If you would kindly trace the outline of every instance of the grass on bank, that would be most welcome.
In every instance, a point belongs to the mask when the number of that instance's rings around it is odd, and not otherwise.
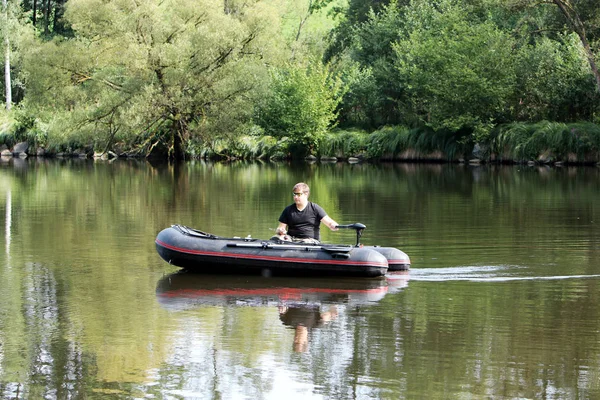
[[[2,109],[0,112],[0,145],[3,144],[10,143],[11,139],[14,135],[14,127],[16,122],[12,116],[12,115]]]
[[[600,125],[587,122],[569,124],[545,121],[533,124],[513,123],[497,127],[490,140],[490,147],[491,153],[498,161],[511,160],[518,162],[530,161],[547,162],[561,161],[586,163],[591,162],[598,162],[600,158]]]
[[[436,132],[423,128],[410,129],[402,126],[388,126],[371,133],[357,130],[339,131],[330,132],[322,140],[319,147],[321,156],[333,156],[339,158],[360,157],[375,160],[394,160],[403,159],[426,160],[451,160],[463,155],[468,147],[466,136],[449,132]]]
[[[426,128],[417,128],[411,129],[400,126],[385,127],[370,134],[362,131],[344,131],[330,132],[322,141],[320,147],[320,155],[342,158],[361,156],[371,160],[456,161],[461,158],[468,159],[472,157],[491,162],[519,163],[532,161],[542,163],[547,163],[559,161],[575,163],[594,163],[600,161],[600,125],[588,122],[572,123],[563,123],[543,121],[536,123],[514,123],[497,126],[485,141],[476,145],[471,139],[469,132],[434,131]]]
[[[518,122],[497,126],[490,134],[486,141],[478,144],[479,153],[475,155],[483,161],[517,163],[528,162],[549,163],[558,161],[576,163],[596,163],[600,161],[600,125],[588,122],[564,123],[541,121],[537,123],[522,123]],[[340,159],[355,157],[371,160],[451,161],[473,157],[473,143],[468,132],[437,132],[424,128],[411,129],[401,126],[387,126],[371,133],[356,129],[330,131],[318,142],[315,156],[320,157],[336,157]],[[207,143],[190,141],[187,148],[190,158],[230,159],[285,159],[290,157],[292,149],[289,138],[279,139],[265,135],[258,131],[250,131],[244,135],[222,139],[215,139]],[[48,136],[38,122],[29,124],[35,129],[26,129],[15,113],[2,110],[0,114],[0,143],[10,148],[20,141],[27,141],[32,149],[39,145],[58,152],[84,145],[85,139],[78,137],[76,144],[73,138]]]
[[[453,160],[464,156],[464,154],[472,144],[469,143],[467,134],[463,132],[435,131],[427,128],[415,128],[411,129],[399,126],[385,127],[371,134],[368,143],[368,152],[369,158],[387,160],[403,159],[420,160]]]

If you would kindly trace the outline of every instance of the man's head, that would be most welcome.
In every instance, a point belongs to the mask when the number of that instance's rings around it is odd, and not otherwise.
[[[310,191],[309,186],[306,184],[301,182],[296,184],[293,188],[293,194],[294,202],[297,204],[306,204]]]
[[[306,195],[306,197],[308,197],[310,193],[310,189],[308,185],[302,182],[298,183],[293,187],[293,192],[296,193],[302,193]]]

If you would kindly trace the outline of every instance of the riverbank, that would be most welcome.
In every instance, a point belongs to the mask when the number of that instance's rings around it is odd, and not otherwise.
[[[187,159],[201,159],[215,161],[254,160],[252,159],[279,161],[294,159],[305,159],[309,161],[334,162],[389,162],[526,164],[557,165],[598,165],[600,161],[600,126],[592,123],[577,123],[569,124],[544,121],[534,124],[515,123],[498,126],[475,142],[473,132],[442,132],[421,128],[410,129],[402,126],[385,127],[373,132],[358,130],[332,130],[320,140],[313,150],[294,148],[290,138],[276,139],[270,136],[244,135],[227,140],[215,139],[208,143],[192,143],[188,146]],[[1,137],[5,144],[0,144],[2,158],[17,157],[95,158],[100,159],[135,158],[168,159],[167,146],[159,144],[148,152],[141,151],[132,144],[117,143],[102,151],[94,150],[92,145],[71,143],[67,145],[55,143],[44,146],[33,140],[21,141],[11,146],[17,136],[4,133]]]

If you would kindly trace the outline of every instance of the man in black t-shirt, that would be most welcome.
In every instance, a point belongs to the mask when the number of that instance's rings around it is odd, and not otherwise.
[[[322,222],[332,230],[335,231],[338,225],[333,219],[329,217],[322,207],[317,204],[308,201],[310,190],[308,186],[304,183],[299,183],[294,186],[293,191],[294,204],[289,206],[284,209],[279,219],[279,225],[276,231],[277,236],[283,240],[295,239],[310,242],[318,242],[320,239],[320,223]]]

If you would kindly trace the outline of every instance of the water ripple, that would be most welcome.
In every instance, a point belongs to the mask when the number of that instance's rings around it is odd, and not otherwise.
[[[538,276],[529,276],[525,275],[528,271],[527,267],[511,265],[502,265],[498,266],[464,266],[444,268],[416,269],[410,269],[410,281],[472,281],[495,282],[513,281],[538,280],[550,280],[581,279],[600,278],[600,274],[580,275],[560,275]]]

